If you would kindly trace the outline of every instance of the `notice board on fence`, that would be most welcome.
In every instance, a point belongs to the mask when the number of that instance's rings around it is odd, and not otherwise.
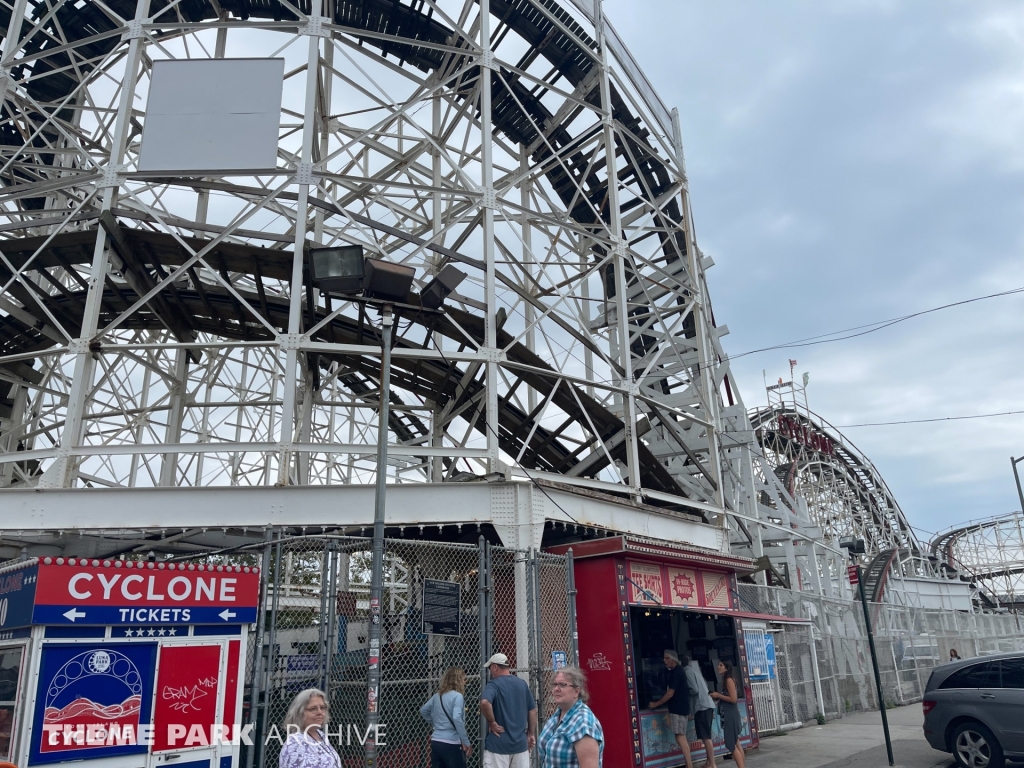
[[[426,579],[423,583],[422,630],[425,634],[460,636],[461,592],[460,583]]]

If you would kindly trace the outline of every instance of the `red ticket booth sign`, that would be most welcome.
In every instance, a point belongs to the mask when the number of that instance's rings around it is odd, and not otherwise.
[[[17,765],[32,766],[71,761],[101,760],[103,768],[155,768],[186,763],[192,768],[237,768],[242,736],[241,679],[249,624],[256,621],[260,590],[259,569],[235,565],[57,558],[30,559],[0,571],[0,660],[17,674],[7,685],[14,695],[11,710],[23,713],[7,732],[0,726],[0,748]]]

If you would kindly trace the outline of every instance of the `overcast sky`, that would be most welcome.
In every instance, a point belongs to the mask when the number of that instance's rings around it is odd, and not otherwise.
[[[1024,286],[1024,3],[860,0],[741,2],[714,0],[605,0],[606,13],[668,105],[679,107],[699,244],[717,263],[709,273],[716,320],[732,331],[723,341],[730,354],[893,317],[949,302]],[[836,425],[1024,410],[1024,293],[947,310],[847,342],[744,356],[732,364],[747,406],[765,404],[762,369],[771,383],[788,374],[788,358],[798,359],[797,373],[810,372],[810,407]],[[1019,509],[1008,457],[1024,455],[1024,415],[978,420],[843,430],[876,465],[922,537],[955,524]]]

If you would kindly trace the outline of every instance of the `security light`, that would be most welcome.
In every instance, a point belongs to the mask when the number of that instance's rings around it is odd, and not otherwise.
[[[444,267],[424,288],[421,294],[422,306],[431,309],[439,309],[445,300],[468,275],[450,264]]]
[[[404,303],[407,299],[415,274],[415,268],[386,261],[370,258],[366,258],[364,262],[364,270],[365,274],[363,283],[364,295],[371,298]]]
[[[363,289],[364,275],[364,259],[362,245],[347,245],[342,247],[310,248],[308,261],[311,281],[325,293],[358,293]]]
[[[853,537],[845,537],[840,540],[840,547],[849,550],[850,554],[865,554],[866,550],[864,541],[865,540]]]

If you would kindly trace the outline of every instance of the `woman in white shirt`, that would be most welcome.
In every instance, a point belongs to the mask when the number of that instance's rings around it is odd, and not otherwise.
[[[340,758],[335,750],[326,739],[324,729],[329,720],[328,706],[324,692],[318,689],[311,688],[302,691],[294,698],[287,712],[284,722],[284,728],[288,735],[279,757],[279,768],[341,768]]]

